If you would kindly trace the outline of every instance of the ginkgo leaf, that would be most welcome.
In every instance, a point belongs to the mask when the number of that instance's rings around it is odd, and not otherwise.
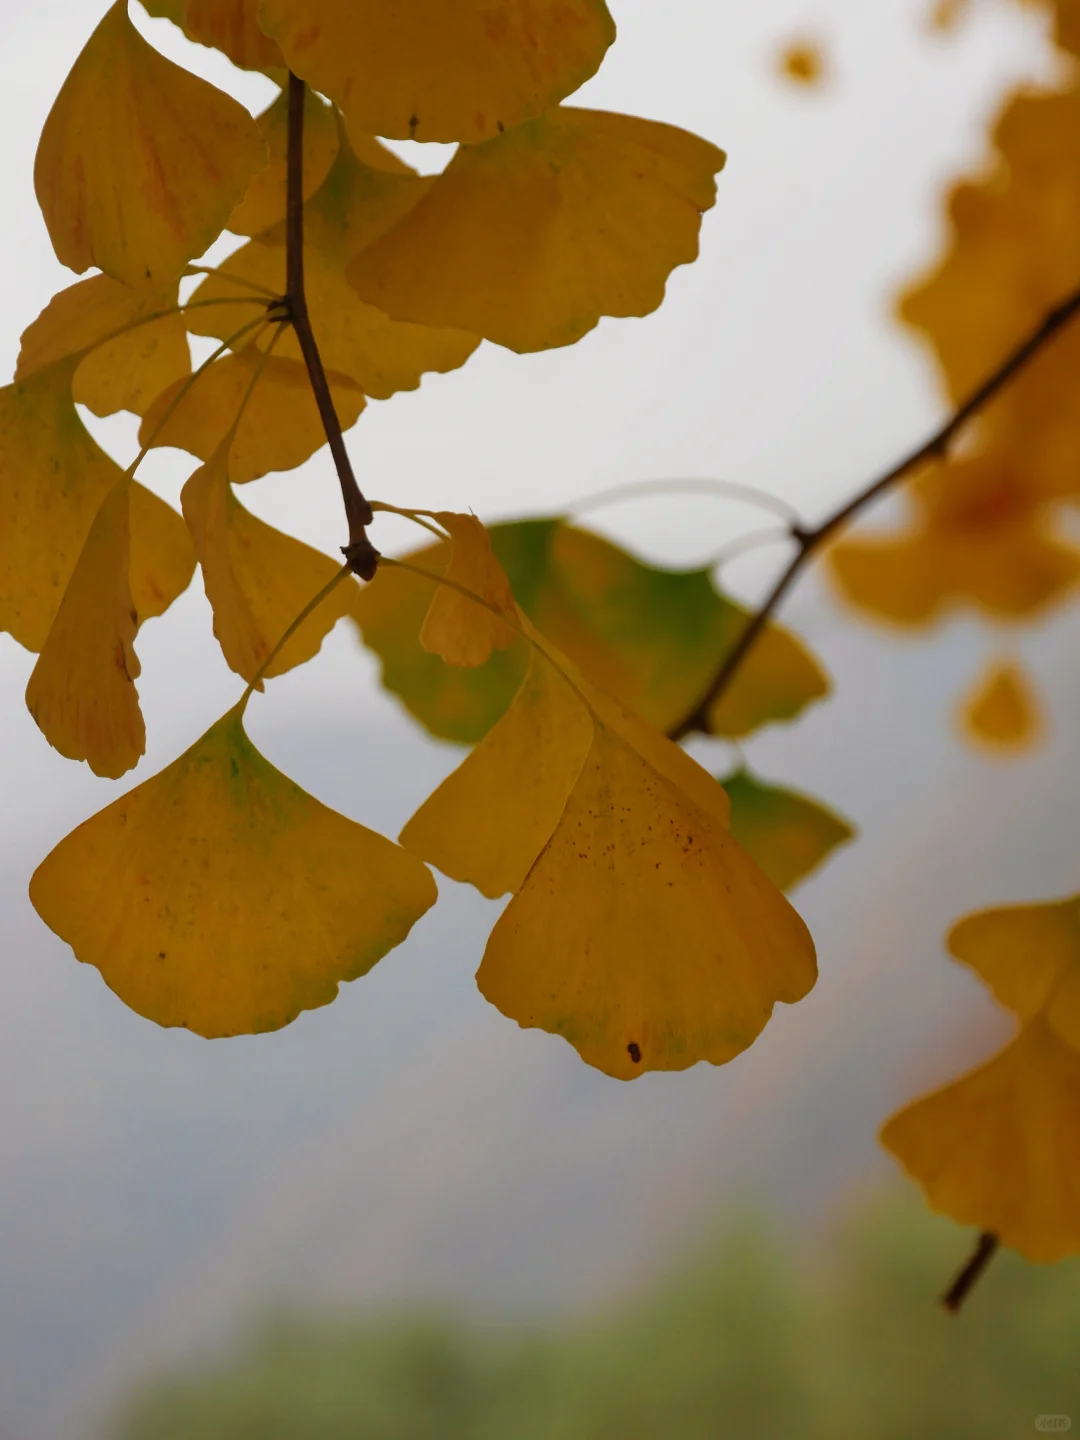
[[[431,517],[447,531],[451,539],[451,555],[445,578],[481,597],[492,609],[486,609],[469,596],[445,584],[437,587],[420,631],[420,644],[450,664],[473,669],[488,660],[494,650],[505,649],[514,644],[518,633],[491,611],[497,611],[515,620],[517,606],[507,577],[494,554],[488,532],[475,515],[436,511]]]
[[[359,977],[399,943],[437,898],[431,874],[418,860],[379,835],[323,806],[270,765],[246,738],[240,706],[231,711],[173,764],[84,823],[56,847],[33,875],[29,895],[40,916],[132,1009],[163,1026],[182,1026],[208,1038],[279,1029],[307,1009],[331,1003],[341,982]]]
[[[72,384],[73,398],[101,417],[126,409],[139,414],[160,391],[190,374],[190,355],[183,316],[175,312],[147,322],[147,317],[177,308],[177,286],[158,291],[135,290],[104,275],[96,275],[60,291],[24,333],[14,379],[23,381],[60,360],[80,356]]]
[[[72,402],[71,381],[75,360],[58,363],[0,391],[0,626],[27,648],[38,652],[43,646],[91,526],[105,498],[123,475],[119,467],[99,448],[84,427]],[[178,516],[170,520],[167,506],[146,492],[134,505],[132,590],[142,618],[161,613],[189,583],[192,567],[191,550],[175,532]]]
[[[995,908],[968,916],[953,927],[948,938],[949,951],[978,974],[987,983],[997,1000],[1027,1021],[1040,1012],[1063,1040],[1080,1050],[1080,900],[1074,897],[1059,902]]]
[[[724,166],[724,152],[686,131],[629,116],[564,107],[476,147],[463,147],[417,206],[354,260],[347,271],[361,298],[400,320],[472,331],[520,352],[571,344],[596,325],[601,316],[644,316],[660,306],[671,269],[697,259],[701,214],[716,202],[715,174]]]
[[[50,744],[68,759],[86,760],[96,774],[116,779],[137,764],[145,749],[145,729],[134,684],[141,670],[133,646],[139,622],[129,583],[130,536],[129,513],[129,481],[125,475],[110,491],[96,516],[27,687],[26,704]]]
[[[228,665],[250,684],[296,616],[341,569],[330,558],[257,519],[238,501],[229,483],[228,454],[224,447],[189,478],[182,492],[182,505],[202,568],[206,593],[214,614],[214,630]],[[347,578],[299,628],[265,672],[269,679],[311,659],[318,652],[326,634],[349,609],[352,580]]]
[[[1080,1250],[1080,1052],[1063,1043],[1046,1024],[1036,1018],[1000,1055],[956,1082],[920,1100],[893,1117],[882,1130],[882,1141],[923,1189],[932,1208],[960,1222],[994,1233],[1003,1243],[1034,1261],[1049,1263]]]
[[[810,991],[817,976],[813,943],[798,915],[721,825],[697,807],[606,725],[601,725],[554,834],[493,930],[476,980],[484,996],[524,1027],[538,1027],[567,1038],[586,1062],[617,1078],[630,1079],[649,1070],[681,1070],[703,1060],[720,1065],[747,1048],[762,1030],[778,1001],[793,1003]]]
[[[404,139],[477,143],[541,114],[580,87],[598,68],[616,32],[604,0],[414,0],[407,8],[374,0],[262,0],[259,15],[263,27],[278,41],[291,69],[343,108],[352,130]]]
[[[206,368],[179,404],[172,408],[185,382],[178,382],[159,394],[146,410],[139,434],[140,444],[181,448],[208,461],[236,425],[229,447],[230,477],[234,483],[246,483],[271,472],[298,467],[326,443],[326,436],[304,363],[274,355],[267,358],[256,346],[248,346],[216,361]],[[347,377],[330,371],[328,377],[339,421],[345,430],[354,424],[366,403],[361,389]]]
[[[1011,661],[994,661],[963,703],[961,718],[963,729],[968,738],[994,751],[1008,754],[1028,750],[1039,742],[1044,732],[1044,722],[1039,702],[1028,678],[1020,667]]]
[[[222,230],[253,174],[265,164],[265,150],[255,122],[234,100],[162,57],[141,37],[128,18],[126,0],[118,0],[105,15],[70,72],[45,123],[35,164],[35,189],[59,260],[79,273],[94,264],[113,278],[131,285],[160,285],[176,276],[190,258],[202,253]]]
[[[137,482],[129,487],[130,561],[130,589],[140,626],[147,620],[163,614],[191,582],[196,562],[193,543],[183,518],[169,505]]]
[[[238,66],[246,69],[280,71],[288,68],[279,48],[260,27],[258,21],[259,0],[184,0],[180,24],[190,39],[221,51]]]
[[[593,722],[582,700],[546,658],[534,650],[527,676],[509,709],[466,759],[425,802],[402,831],[399,843],[455,880],[472,884],[490,899],[517,890],[554,830],[592,744]]]
[[[257,119],[267,149],[269,163],[252,178],[242,201],[229,218],[228,229],[235,234],[253,236],[274,226],[286,218],[287,197],[288,95],[283,91]],[[338,123],[332,109],[310,89],[305,89],[302,178],[304,200],[309,199],[323,184],[337,156],[339,141]]]
[[[360,302],[344,275],[345,261],[413,207],[434,181],[403,169],[401,174],[361,161],[343,137],[335,161],[323,185],[305,207],[305,243],[306,291],[312,326],[326,367],[351,377],[370,397],[383,399],[400,390],[417,388],[424,371],[449,371],[463,364],[479,343],[479,338],[456,330],[436,329],[393,321],[380,310]],[[286,248],[284,231],[278,226],[230,255],[224,267],[228,274],[264,286],[273,293],[284,293],[286,278]],[[220,305],[189,314],[189,326],[196,333],[226,338],[250,320],[250,307]],[[245,292],[224,276],[210,275],[195,293],[195,300],[241,299]],[[295,359],[303,358],[294,335],[285,334],[274,352]]]
[[[949,606],[966,604],[996,615],[1033,615],[1060,599],[1080,582],[1080,550],[1053,533],[1053,517],[1032,497],[1015,471],[1001,469],[995,456],[974,455],[953,462],[911,487],[917,507],[913,525],[895,536],[848,540],[834,547],[829,556],[832,573],[846,599],[874,615],[904,626],[923,626],[936,620]]]
[[[781,890],[789,890],[813,872],[839,846],[851,840],[856,833],[850,825],[808,797],[785,788],[766,785],[744,768],[720,780],[731,804],[730,830],[733,837],[757,863],[770,880]]]
[[[606,540],[558,520],[544,519],[493,525],[489,531],[494,551],[508,576],[519,604],[538,629],[594,681],[659,730],[674,728],[693,709],[748,620],[747,611],[717,592],[707,571],[669,571],[644,564]],[[424,652],[417,639],[435,584],[387,566],[357,597],[353,613],[368,645],[383,660],[383,682],[434,735],[466,743],[478,741],[508,706],[528,666],[528,650],[519,644],[466,675],[440,664]],[[813,657],[786,630],[770,625],[725,695],[711,708],[710,732],[739,738],[770,722],[789,719],[829,692],[830,682]],[[446,568],[447,551],[437,545],[408,556],[409,562],[439,575]]]

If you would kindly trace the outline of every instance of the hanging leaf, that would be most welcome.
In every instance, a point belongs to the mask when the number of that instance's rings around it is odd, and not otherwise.
[[[373,0],[261,0],[259,22],[277,40],[291,69],[343,108],[351,130],[403,139],[477,143],[544,112],[577,89],[596,72],[616,32],[604,0],[414,0],[407,9]]]
[[[267,165],[254,175],[242,200],[229,219],[228,228],[233,234],[254,236],[283,221],[286,215],[287,197],[288,95],[283,91],[257,119],[268,155]],[[305,89],[304,101],[303,156],[302,170],[303,198],[308,200],[323,184],[336,158],[339,144],[338,122],[332,109],[310,89]]]
[[[477,337],[455,330],[435,329],[396,322],[372,306],[361,304],[344,275],[346,261],[415,205],[433,182],[403,168],[399,173],[361,161],[343,136],[336,159],[323,185],[305,207],[305,255],[307,299],[312,325],[325,367],[349,376],[370,397],[384,399],[400,390],[415,389],[425,371],[449,371],[463,364],[480,343]],[[275,228],[230,255],[223,268],[231,276],[263,286],[272,293],[283,294],[286,286],[286,240],[282,227]],[[194,332],[225,339],[250,320],[250,307],[240,303],[191,312],[189,323]],[[195,293],[195,300],[243,299],[245,291],[227,276],[211,274]],[[286,333],[274,353],[298,360],[302,358],[295,336]]]
[[[697,258],[701,214],[716,202],[715,174],[724,166],[724,152],[685,131],[629,116],[566,108],[554,111],[477,147],[463,147],[416,207],[354,260],[347,273],[362,299],[400,320],[471,331],[520,352],[574,343],[604,316],[643,316],[660,306],[670,270]]]
[[[779,890],[790,890],[817,869],[837,847],[853,839],[856,833],[851,826],[811,799],[788,789],[766,785],[744,768],[721,780],[731,804],[730,832]]]
[[[23,335],[15,379],[20,382],[62,360],[80,356],[72,384],[73,398],[101,417],[126,409],[140,414],[161,390],[188,377],[192,366],[183,317],[176,313],[145,323],[147,317],[177,307],[177,286],[158,291],[134,290],[104,275],[96,275],[59,292]]]
[[[964,702],[961,716],[964,732],[974,742],[996,752],[1010,754],[1029,750],[1039,742],[1044,732],[1044,723],[1038,700],[1024,671],[1016,663],[994,661],[977,683],[974,689]]]
[[[1061,902],[996,908],[974,914],[955,924],[948,938],[949,952],[972,968],[989,986],[996,999],[1026,1022],[1041,1013],[1062,1040],[1080,1050],[1080,899],[1073,897]]]
[[[358,978],[401,941],[437,898],[432,876],[419,861],[387,840],[323,806],[270,765],[251,744],[242,726],[242,705],[231,711],[173,764],[83,824],[54,849],[31,879],[30,897],[41,918],[73,948],[78,959],[97,966],[107,983],[132,1009],[163,1026],[182,1026],[208,1038],[275,1030],[291,1022],[301,1011],[331,1003],[341,982]]]
[[[129,481],[125,475],[107,495],[95,519],[27,687],[26,704],[50,744],[67,758],[87,761],[94,773],[116,779],[135,766],[145,751],[145,729],[134,683],[141,670],[133,646],[139,622],[129,583],[130,552]]]
[[[229,482],[228,455],[223,447],[187,481],[181,496],[184,514],[192,534],[214,618],[214,631],[229,666],[250,684],[299,612],[341,569],[330,558],[257,519],[237,499]],[[346,579],[307,619],[265,672],[269,679],[312,659],[336,621],[349,611],[351,579]]]
[[[184,0],[181,24],[189,38],[199,43],[219,49],[235,64],[243,69],[281,71],[287,68],[279,47],[267,36],[258,23],[259,0]]]
[[[692,710],[748,620],[747,611],[717,592],[707,571],[668,571],[644,564],[600,537],[553,518],[492,525],[489,530],[493,549],[523,610],[543,634],[598,684],[659,730],[671,729]],[[520,643],[465,676],[424,653],[416,638],[436,591],[435,584],[387,566],[357,598],[353,613],[367,643],[383,661],[383,682],[434,735],[464,743],[479,741],[508,706],[528,669],[528,650]],[[711,711],[710,732],[734,739],[770,722],[791,719],[830,690],[828,677],[788,631],[770,625],[731,687]],[[446,548],[434,546],[408,556],[410,563],[439,575],[449,562]]]
[[[75,362],[68,359],[36,373],[31,379],[0,389],[0,626],[29,650],[41,651],[93,522],[105,498],[123,476],[118,466],[98,447],[81,422],[70,395]],[[142,619],[162,613],[190,581],[193,565],[190,546],[174,527],[183,525],[165,504],[135,486],[132,515],[132,593]]]
[[[160,285],[174,278],[191,258],[203,253],[223,228],[251,178],[266,163],[263,144],[256,125],[244,109],[226,95],[163,58],[143,40],[128,18],[126,0],[118,0],[101,21],[65,82],[42,131],[35,169],[35,189],[60,262],[81,273],[93,265],[127,285]]]
[[[617,1078],[630,1079],[649,1070],[682,1070],[702,1060],[723,1064],[749,1046],[767,1022],[777,1001],[795,1003],[812,988],[816,974],[813,942],[798,916],[729,834],[606,725],[601,725],[554,834],[493,930],[477,978],[482,993],[511,1019],[564,1036],[588,1063]]]
[[[452,665],[473,669],[489,659],[493,651],[507,649],[518,639],[516,630],[471,598],[446,584],[437,586],[418,637],[423,648]],[[482,598],[494,610],[516,620],[516,603],[507,577],[495,556],[487,530],[475,516],[436,511],[431,517],[447,531],[451,540],[451,554],[444,578]]]
[[[1035,1262],[1049,1263],[1080,1250],[1080,1052],[1064,1043],[1045,1022],[1037,1018],[1024,1027],[1017,1039],[989,1063],[903,1110],[884,1126],[881,1140],[922,1187],[932,1208],[964,1224],[994,1233],[1004,1243]]]
[[[177,447],[207,462],[236,427],[229,446],[230,476],[234,483],[247,483],[273,471],[289,470],[303,463],[326,443],[326,434],[303,362],[264,354],[253,344],[212,363],[202,373],[179,404],[173,407],[186,382],[178,381],[159,394],[146,409],[139,433],[140,444]],[[366,403],[361,389],[346,376],[331,371],[327,375],[338,418],[344,430],[356,422]]]

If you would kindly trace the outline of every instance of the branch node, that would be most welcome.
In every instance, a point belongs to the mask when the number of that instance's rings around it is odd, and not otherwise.
[[[351,571],[367,583],[375,577],[381,555],[367,537],[362,538],[352,542],[340,549]]]

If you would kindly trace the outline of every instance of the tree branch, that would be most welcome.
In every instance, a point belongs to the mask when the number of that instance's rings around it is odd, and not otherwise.
[[[866,507],[928,460],[944,459],[956,434],[1013,380],[1034,357],[1080,313],[1080,287],[1048,313],[1040,325],[1006,357],[1004,361],[935,434],[878,479],[869,484],[810,531],[793,525],[791,533],[797,545],[796,552],[759,609],[754,613],[696,705],[681,722],[669,731],[671,738],[679,740],[695,729],[708,733],[708,712],[725,692],[796,579],[819,550]]]
[[[999,1249],[1000,1242],[997,1236],[990,1232],[984,1232],[979,1237],[972,1255],[943,1296],[941,1302],[944,1308],[950,1313],[957,1313]]]
[[[287,210],[286,225],[286,307],[302,353],[340,483],[349,529],[349,543],[342,551],[351,569],[364,580],[372,579],[380,556],[366,535],[366,527],[372,523],[373,513],[357,483],[308,313],[304,273],[303,137],[306,83],[290,71],[288,91]]]

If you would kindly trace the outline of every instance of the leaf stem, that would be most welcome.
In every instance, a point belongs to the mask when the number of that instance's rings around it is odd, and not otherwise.
[[[937,432],[812,529],[792,526],[792,536],[798,548],[758,610],[754,613],[691,712],[667,733],[677,741],[696,729],[708,733],[709,711],[726,691],[796,579],[818,551],[865,508],[927,461],[945,459],[957,433],[1013,380],[1034,357],[1080,313],[1080,287],[1047,314],[1041,323],[1015,348]]]
[[[239,708],[243,711],[252,693],[256,690],[261,690],[268,671],[281,652],[298,630],[319,606],[323,603],[342,581],[352,576],[352,565],[347,561],[336,574],[307,604],[290,624],[247,687],[239,703]]]
[[[972,1290],[1000,1248],[1000,1241],[993,1232],[984,1232],[979,1237],[971,1256],[942,1297],[941,1304],[952,1315],[959,1311]]]
[[[349,543],[342,551],[354,572],[367,581],[373,577],[380,557],[365,533],[373,518],[371,507],[361,492],[352,467],[308,311],[304,271],[303,141],[306,83],[290,71],[288,87],[287,216],[286,221],[286,307],[302,353],[340,483],[349,529]]]

